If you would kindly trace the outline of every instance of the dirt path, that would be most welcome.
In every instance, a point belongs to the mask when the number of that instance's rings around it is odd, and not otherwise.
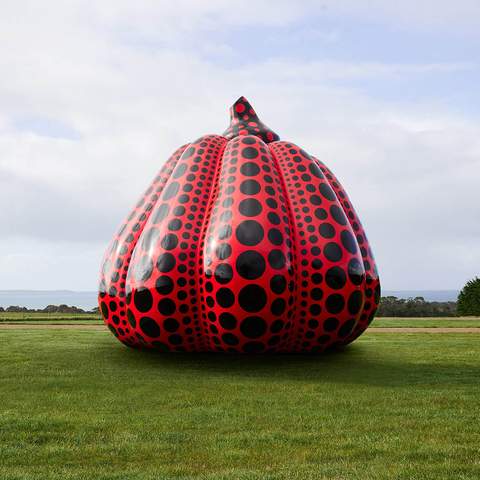
[[[440,327],[436,328],[432,327],[386,327],[382,328],[378,327],[371,327],[366,331],[372,333],[450,333],[475,333],[480,334],[480,327]],[[5,329],[35,330],[40,329],[80,330],[102,330],[107,331],[106,326],[99,324],[68,324],[64,323],[58,324],[26,323],[0,323],[0,330]]]

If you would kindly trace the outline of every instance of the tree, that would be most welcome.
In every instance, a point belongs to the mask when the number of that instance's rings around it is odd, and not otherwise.
[[[480,316],[480,278],[476,277],[473,279],[468,281],[463,288],[460,293],[458,297],[457,304],[457,313],[460,315],[470,316],[471,315],[476,316]]]
[[[379,308],[377,312],[377,317],[452,317],[456,315],[456,302],[432,302],[426,301],[423,297],[419,297],[404,299],[391,296],[382,297]]]

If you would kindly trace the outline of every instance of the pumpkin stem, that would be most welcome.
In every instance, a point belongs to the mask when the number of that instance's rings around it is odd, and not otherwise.
[[[223,134],[224,137],[231,139],[240,135],[254,135],[261,138],[266,143],[268,143],[279,140],[279,136],[260,121],[254,109],[245,97],[241,96],[230,108],[230,118],[231,122],[229,127]]]

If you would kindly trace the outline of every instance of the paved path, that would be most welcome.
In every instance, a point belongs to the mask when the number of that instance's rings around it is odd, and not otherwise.
[[[480,333],[480,327],[440,327],[436,328],[432,327],[371,327],[366,331],[372,333],[435,333],[439,334],[444,333]],[[0,330],[5,329],[13,329],[30,330],[45,329],[78,330],[102,330],[107,331],[106,327],[101,324],[88,324],[60,323],[56,324],[34,323],[12,323],[4,322],[0,324]]]

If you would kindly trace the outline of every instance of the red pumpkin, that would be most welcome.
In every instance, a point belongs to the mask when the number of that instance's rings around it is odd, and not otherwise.
[[[99,305],[106,324],[117,338],[127,345],[173,351],[270,352],[318,352],[351,342],[363,332],[373,319],[379,301],[380,287],[374,259],[360,222],[342,186],[325,165],[291,142],[279,141],[279,137],[261,122],[247,100],[242,97],[231,107],[231,125],[223,135],[207,135],[179,148],[166,163],[119,230],[105,256],[100,282]]]

